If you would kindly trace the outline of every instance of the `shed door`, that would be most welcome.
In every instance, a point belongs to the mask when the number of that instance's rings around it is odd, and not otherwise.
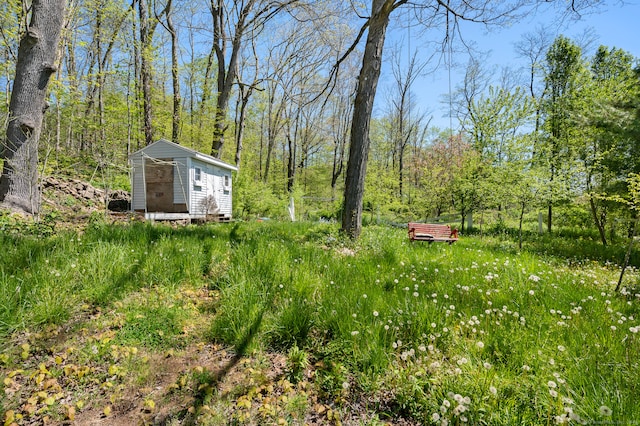
[[[146,159],[145,164],[146,198],[146,208],[148,212],[174,212],[174,168],[172,164],[163,163],[159,163]],[[161,161],[171,162],[173,159],[161,159]]]

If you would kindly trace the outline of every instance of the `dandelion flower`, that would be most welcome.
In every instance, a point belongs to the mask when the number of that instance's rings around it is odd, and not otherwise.
[[[556,391],[553,389],[549,389],[549,394],[554,398],[556,398],[558,395],[557,391]]]
[[[436,422],[440,420],[440,414],[436,412],[434,412],[431,417],[434,422]]]
[[[494,386],[490,386],[489,388],[489,392],[493,395],[496,396],[497,394],[497,390]]]
[[[378,311],[373,311],[373,315],[374,317],[378,317],[379,315]]]
[[[547,384],[549,388],[556,388],[557,386],[557,384],[553,381],[548,381]]]
[[[558,351],[563,352],[567,349],[562,345],[558,345],[558,348],[557,346]]]
[[[481,349],[484,348],[484,343],[482,341],[478,341],[476,344],[477,347]]]
[[[529,290],[528,294],[533,296],[535,294],[534,290]]]
[[[484,362],[483,364],[484,368],[488,370],[492,368],[492,364],[491,364],[488,362]]]
[[[353,336],[355,336],[359,334],[359,331],[355,330],[356,331],[352,331],[351,334]]]

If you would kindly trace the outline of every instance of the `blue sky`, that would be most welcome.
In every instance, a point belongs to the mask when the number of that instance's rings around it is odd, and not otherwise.
[[[568,22],[564,27],[550,30],[551,40],[560,34],[577,40],[588,30],[595,39],[586,55],[590,57],[597,47],[601,45],[620,48],[640,59],[640,40],[638,26],[640,26],[640,1],[635,0],[622,3],[616,1],[608,3],[595,13],[584,15],[580,20]],[[517,69],[526,65],[526,59],[518,57],[513,45],[520,40],[524,34],[534,32],[539,26],[547,26],[556,19],[545,13],[524,20],[509,28],[497,29],[488,34],[484,27],[475,24],[465,26],[462,33],[466,40],[472,40],[479,50],[489,52],[486,63],[487,67],[496,70],[495,75],[499,76],[502,67],[507,66]],[[433,116],[432,125],[444,128],[449,128],[448,105],[442,103],[443,97],[448,93],[449,75],[446,67],[442,67],[433,73],[420,78],[412,87],[412,97],[418,104],[418,109]],[[413,36],[409,48],[406,43],[408,30],[389,28],[394,31],[387,40],[385,50],[400,44],[404,51],[402,56],[407,56],[409,49],[413,50],[422,43]],[[451,78],[453,88],[461,80],[468,57],[463,53],[454,53],[453,62],[462,65],[451,70]],[[376,105],[382,107],[385,91],[392,82],[389,63],[384,63]],[[458,125],[454,122],[454,128]]]

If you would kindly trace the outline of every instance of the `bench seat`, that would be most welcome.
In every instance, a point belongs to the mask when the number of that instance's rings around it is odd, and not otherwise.
[[[451,229],[450,225],[438,224],[415,223],[411,222],[408,225],[408,233],[410,241],[426,241],[430,243],[433,242],[447,242],[450,244],[458,240],[458,233],[457,229]]]

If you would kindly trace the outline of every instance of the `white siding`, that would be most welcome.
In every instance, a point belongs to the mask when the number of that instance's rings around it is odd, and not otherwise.
[[[145,197],[144,176],[142,155],[139,154],[131,157],[132,175],[132,197],[131,206],[132,210],[145,210]]]
[[[159,140],[159,141],[144,148],[144,152],[147,156],[160,159],[162,158],[166,158],[185,157],[185,151],[178,146]]]
[[[191,196],[190,213],[193,215],[203,215],[206,210],[204,206],[204,201],[207,195],[208,186],[209,182],[208,181],[207,164],[203,162],[193,159],[191,159],[191,163],[189,175],[189,185],[191,192]],[[201,179],[199,183],[194,180],[195,175],[194,171],[197,166],[201,169]]]
[[[215,167],[214,173],[216,181],[216,198],[220,211],[219,213],[229,216],[231,216],[232,212],[232,199],[231,176],[231,172],[217,167]],[[224,184],[224,180],[225,175],[228,176],[229,185],[225,187]]]

